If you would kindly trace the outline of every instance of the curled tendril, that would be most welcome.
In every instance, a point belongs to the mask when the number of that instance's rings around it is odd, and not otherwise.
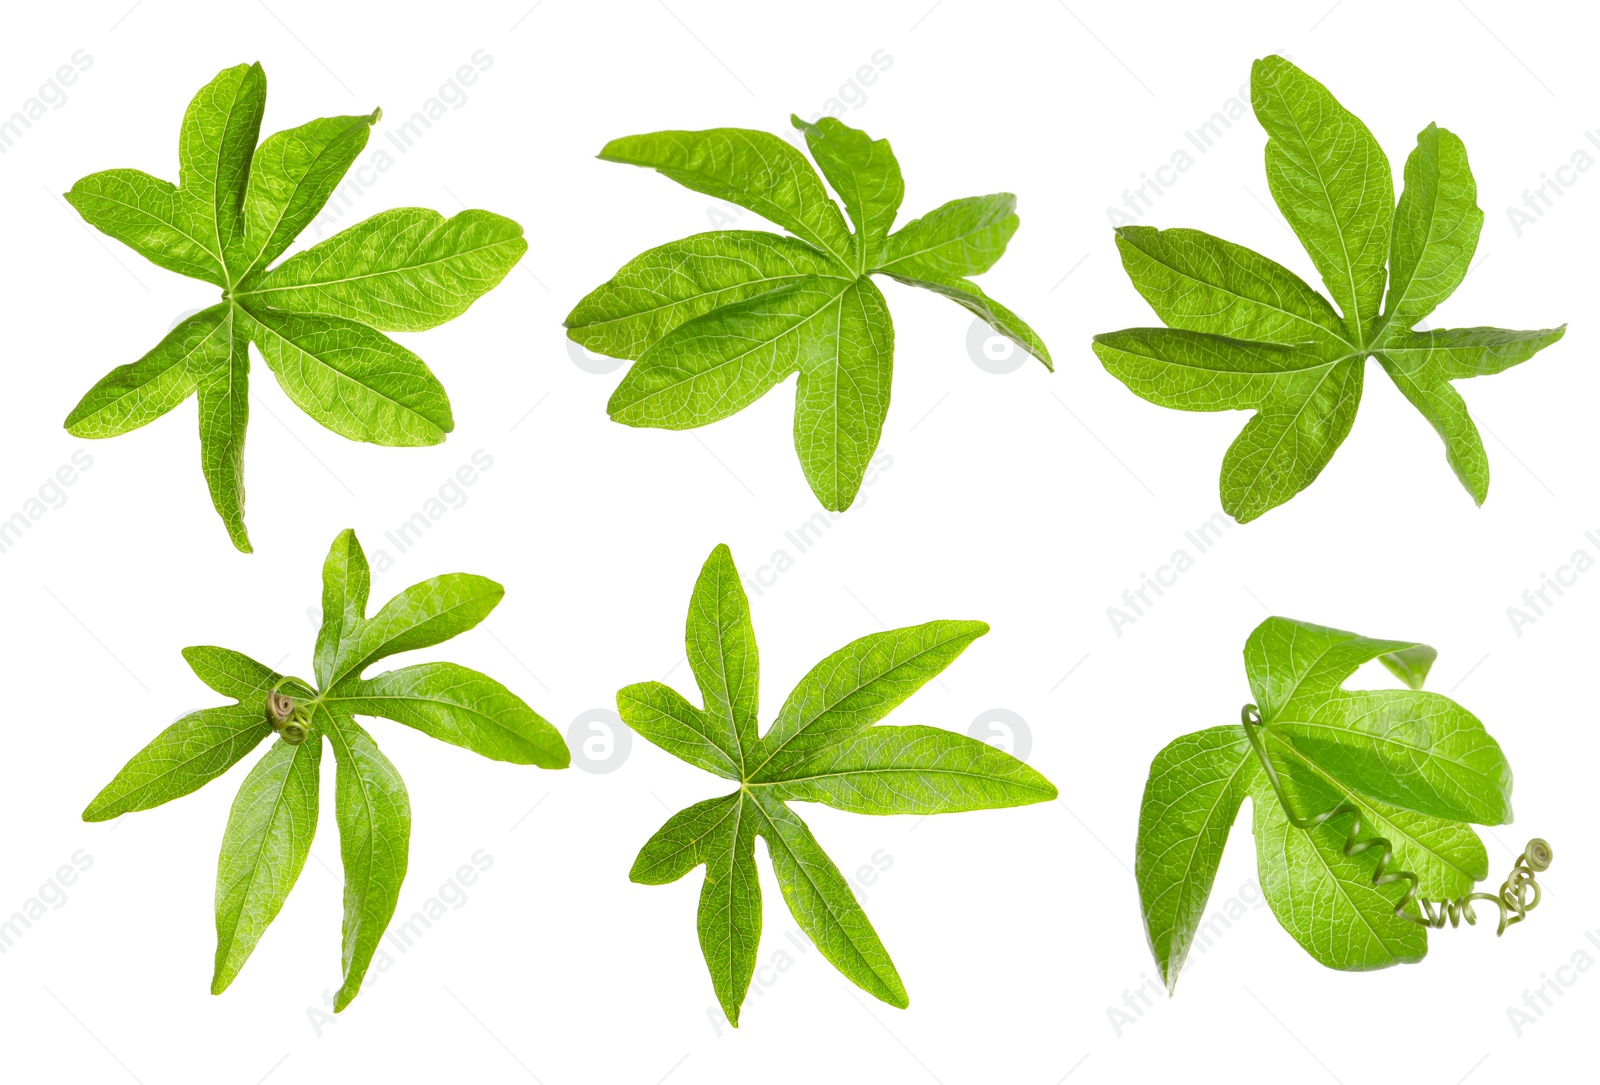
[[[1393,846],[1387,838],[1375,835],[1362,838],[1363,814],[1359,807],[1348,801],[1306,819],[1296,815],[1257,730],[1263,725],[1258,707],[1247,703],[1240,712],[1245,732],[1290,823],[1303,831],[1311,831],[1339,817],[1352,816],[1342,853],[1350,858],[1374,849],[1379,853],[1371,884],[1376,888],[1403,881],[1407,885],[1393,912],[1399,918],[1433,929],[1459,926],[1463,919],[1471,926],[1477,922],[1472,902],[1483,901],[1495,904],[1500,912],[1496,935],[1502,935],[1508,927],[1522,921],[1541,899],[1541,890],[1535,875],[1549,868],[1552,861],[1552,848],[1541,838],[1531,839],[1497,894],[1471,892],[1450,900],[1432,901],[1418,895],[1421,879],[1413,871],[1388,869],[1393,858]]]
[[[266,715],[274,730],[284,741],[292,745],[302,744],[309,736],[311,716],[310,711],[287,694],[280,692],[280,688],[287,679],[280,679],[268,693],[266,701]]]

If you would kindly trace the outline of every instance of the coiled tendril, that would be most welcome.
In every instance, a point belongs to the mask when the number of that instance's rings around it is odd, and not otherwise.
[[[1499,908],[1498,935],[1523,919],[1540,902],[1541,890],[1535,875],[1546,870],[1552,862],[1552,848],[1541,838],[1531,839],[1497,894],[1471,892],[1454,899],[1433,902],[1418,895],[1420,880],[1415,872],[1388,869],[1393,856],[1393,845],[1383,836],[1372,836],[1362,839],[1363,815],[1359,807],[1348,801],[1306,819],[1296,816],[1257,730],[1263,725],[1258,707],[1247,703],[1240,713],[1246,734],[1291,825],[1308,832],[1334,819],[1350,814],[1352,819],[1342,851],[1349,858],[1374,849],[1380,851],[1372,880],[1374,888],[1404,881],[1407,888],[1393,910],[1396,917],[1431,928],[1458,927],[1463,917],[1470,926],[1476,923],[1473,901],[1487,901]],[[1415,913],[1407,908],[1415,903]]]
[[[311,712],[290,696],[279,691],[287,678],[279,680],[268,694],[266,701],[266,715],[274,730],[284,741],[292,745],[302,744],[310,734]]]

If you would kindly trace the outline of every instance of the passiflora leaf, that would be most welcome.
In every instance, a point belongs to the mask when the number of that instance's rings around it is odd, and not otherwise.
[[[138,361],[115,368],[89,391],[66,418],[66,429],[81,437],[108,438],[144,425],[198,394],[202,470],[215,506],[238,550],[251,550],[244,518],[243,453],[249,401],[249,344],[253,342],[291,401],[324,426],[349,439],[399,447],[438,444],[454,426],[445,390],[420,357],[381,334],[385,331],[421,331],[453,319],[500,282],[526,250],[520,225],[487,211],[468,210],[448,219],[434,211],[414,207],[385,211],[273,266],[324,206],[362,149],[381,114],[321,118],[258,140],[266,103],[266,79],[259,63],[225,69],[193,98],[180,127],[178,186],[127,168],[95,173],[78,181],[65,197],[87,222],[162,267],[221,287],[222,303],[186,320]]]
[[[1265,899],[1284,928],[1320,963],[1342,970],[1365,970],[1421,960],[1427,950],[1427,930],[1469,907],[1474,884],[1489,876],[1486,850],[1469,823],[1492,825],[1510,822],[1511,773],[1499,747],[1476,718],[1449,698],[1419,690],[1437,654],[1428,646],[1406,641],[1381,640],[1273,616],[1252,631],[1243,656],[1254,703],[1246,706],[1243,724],[1205,729],[1173,740],[1152,762],[1140,812],[1135,869],[1147,936],[1165,984],[1171,991],[1205,922],[1205,907],[1231,828],[1246,797],[1252,802],[1259,876]],[[1376,659],[1406,684],[1405,690],[1345,690],[1357,667]],[[1503,912],[1518,893],[1504,888],[1501,895],[1477,894]]]
[[[822,177],[799,150],[775,135],[751,130],[666,131],[614,140],[600,152],[604,160],[649,167],[696,191],[741,205],[788,231],[791,236],[747,231],[703,233],[644,252],[579,302],[566,319],[569,337],[587,349],[634,361],[607,406],[611,419],[631,426],[682,429],[710,424],[742,410],[793,374],[798,374],[793,441],[808,483],[824,507],[839,512],[853,504],[888,415],[893,365],[893,331],[887,302],[869,278],[876,273],[947,296],[1051,367],[1050,353],[1034,330],[966,278],[992,268],[1017,227],[1014,196],[1006,194],[955,200],[891,233],[905,189],[899,165],[889,145],[830,117],[811,123],[794,117]],[[823,176],[843,203],[843,211],[826,193]]]
[[[988,627],[980,622],[934,622],[864,637],[823,660],[797,685],[766,734],[758,733],[758,652],[747,598],[727,546],[717,546],[706,561],[692,593],[686,635],[688,656],[705,707],[697,707],[661,682],[628,685],[618,693],[618,713],[638,734],[681,759],[738,784],[737,790],[675,813],[641,849],[629,877],[642,885],[676,881],[697,867],[706,866],[697,922],[700,942],[719,1004],[735,1027],[753,973],[761,926],[761,904],[753,841],[763,837],[784,899],[797,923],[842,975],[894,1007],[907,1006],[906,990],[888,954],[847,882],[788,801],[812,801],[863,814],[930,814],[1026,805],[1056,798],[1056,787],[1022,761],[979,740],[930,726],[873,726],[925,683],[936,676]]]
[[[1333,304],[1288,269],[1248,249],[1195,230],[1119,226],[1116,242],[1129,279],[1168,327],[1099,334],[1093,346],[1106,369],[1141,397],[1163,406],[1192,411],[1243,410],[1255,412],[1223,458],[1221,494],[1224,509],[1243,523],[1289,500],[1313,482],[1350,431],[1361,397],[1366,359],[1373,358],[1442,438],[1450,468],[1480,506],[1488,494],[1489,468],[1480,435],[1452,381],[1503,371],[1563,337],[1565,326],[1528,332],[1486,328],[1414,330],[1465,279],[1483,220],[1464,146],[1457,136],[1432,124],[1422,131],[1404,169],[1404,189],[1396,205],[1389,161],[1369,130],[1319,83],[1279,56],[1254,63],[1251,101],[1268,138],[1265,169],[1274,200],[1308,253]]]
[[[134,756],[83,812],[86,821],[103,821],[185,796],[226,772],[266,738],[280,736],[247,774],[230,812],[219,861],[216,897],[217,949],[212,991],[219,994],[231,984],[281,908],[300,873],[317,830],[322,742],[331,744],[336,766],[334,805],[344,871],[343,980],[333,1000],[336,1013],[355,998],[397,906],[407,867],[411,819],[409,795],[399,773],[354,716],[389,718],[446,742],[497,760],[550,768],[566,768],[571,756],[558,730],[493,678],[450,662],[425,663],[364,677],[364,668],[387,655],[433,646],[479,624],[504,596],[498,583],[465,573],[440,575],[402,591],[369,619],[370,569],[356,536],[348,529],[335,539],[323,567],[323,620],[314,651],[315,684],[285,676],[237,652],[217,647],[190,647],[183,654],[202,682],[234,703],[185,715]]]

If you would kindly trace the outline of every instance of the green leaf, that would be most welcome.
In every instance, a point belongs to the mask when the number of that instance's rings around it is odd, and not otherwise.
[[[176,185],[133,169],[114,169],[92,174],[77,181],[64,197],[92,227],[125,244],[156,266],[223,287],[228,282],[214,234],[192,214],[188,202],[181,199]]]
[[[854,240],[836,204],[827,195],[820,179],[802,154],[782,139],[767,132],[741,129],[716,129],[698,132],[666,131],[612,140],[598,154],[601,160],[652,168],[690,189],[743,206],[787,230],[847,268],[856,266],[850,257]]]
[[[1000,259],[1021,221],[1015,212],[1016,197],[1009,192],[954,200],[904,226],[889,238],[875,269],[893,275],[901,264],[935,273],[942,278],[962,278],[986,272]]]
[[[613,420],[634,426],[673,429],[693,428],[726,418],[752,403],[800,367],[802,359],[824,349],[836,322],[840,299],[851,284],[842,278],[813,277],[715,310],[679,326],[647,349],[615,389],[606,409]]]
[[[779,799],[817,802],[853,813],[881,815],[943,813],[1015,806],[1056,799],[1058,790],[1038,772],[986,742],[938,728],[919,726],[868,727],[756,786]]]
[[[86,438],[112,437],[137,429],[180,405],[194,392],[202,377],[226,366],[231,345],[232,324],[228,307],[216,305],[177,324],[159,344],[136,362],[117,367],[100,380],[80,401],[66,419],[65,428],[75,436]]]
[[[1240,727],[1218,727],[1189,734],[1171,742],[1153,759],[1140,810],[1135,869],[1148,941],[1167,990],[1172,992],[1204,919],[1204,911],[1232,824],[1258,770],[1254,755]]]
[[[1374,356],[1402,392],[1443,438],[1450,467],[1479,505],[1486,497],[1490,472],[1481,439],[1452,380],[1502,371],[1560,338],[1564,328],[1522,333],[1482,328],[1415,333],[1409,329],[1447,298],[1467,274],[1483,218],[1460,139],[1430,123],[1405,168],[1405,189],[1396,208],[1388,161],[1367,128],[1315,81],[1279,56],[1256,61],[1251,84],[1256,114],[1268,134],[1266,169],[1273,194],[1342,313],[1286,268],[1252,251],[1195,230],[1119,227],[1116,239],[1127,275],[1169,329],[1133,329],[1095,336],[1094,348],[1106,369],[1147,401],[1182,410],[1246,410],[1256,412],[1225,455],[1220,486],[1224,509],[1243,523],[1287,501],[1312,483],[1351,430],[1361,395],[1365,358]]]
[[[1511,821],[1511,771],[1500,749],[1475,717],[1445,696],[1412,689],[1397,691],[1347,691],[1341,686],[1362,662],[1422,646],[1376,640],[1306,623],[1273,618],[1259,626],[1246,646],[1246,664],[1266,732],[1290,745],[1364,795],[1437,817],[1493,825]]]
[[[802,354],[796,400],[794,432],[796,450],[811,489],[828,511],[844,511],[853,503],[879,442],[889,405],[893,360],[893,330],[886,301],[875,285],[865,278],[848,287],[835,304],[836,315],[830,326],[824,318],[822,342]]]
[[[1388,159],[1367,127],[1340,104],[1324,86],[1281,57],[1271,56],[1254,62],[1251,81],[1252,106],[1269,139],[1266,150],[1267,180],[1275,201],[1306,249],[1357,343],[1370,340],[1384,294],[1390,234],[1394,213],[1394,189]]]
[[[1483,213],[1476,205],[1476,185],[1469,168],[1465,147],[1459,137],[1430,123],[1418,136],[1418,144],[1406,161],[1404,189],[1395,212],[1391,250],[1392,275],[1384,312],[1385,321],[1407,331],[1454,291],[1465,278],[1482,229]]]
[[[243,452],[249,413],[249,374],[248,340],[243,324],[230,308],[225,330],[230,344],[228,353],[211,369],[198,377],[198,408],[202,470],[215,508],[222,519],[236,548],[247,553],[252,551],[244,521],[245,492],[243,474]]]
[[[254,311],[269,307],[350,319],[382,331],[423,331],[463,315],[473,302],[499,284],[527,250],[521,226],[511,220],[482,210],[467,210],[447,219],[435,211],[419,208],[401,208],[382,212],[289,259],[240,290],[239,299]]]
[[[775,721],[757,747],[749,777],[757,782],[771,782],[816,754],[877,722],[952,663],[974,640],[988,632],[987,624],[975,621],[938,621],[867,635],[834,652],[813,667],[790,692]]]
[[[320,212],[365,144],[379,113],[317,119],[259,140],[267,84],[259,63],[225,69],[192,99],[180,128],[178,186],[133,169],[106,170],[83,178],[66,194],[69,202],[93,226],[160,266],[220,287],[223,302],[179,323],[150,353],[109,373],[86,394],[64,423],[77,437],[114,437],[153,421],[196,393],[199,403],[202,471],[216,509],[238,550],[251,551],[244,519],[243,452],[249,409],[249,343],[253,340],[291,399],[324,426],[350,439],[405,446],[437,444],[454,425],[445,390],[419,357],[379,332],[425,330],[454,318],[501,281],[526,249],[520,225],[486,211],[468,210],[448,219],[434,211],[412,207],[383,212],[271,267]]]
[[[354,720],[323,710],[317,719],[337,758],[336,803],[344,874],[343,983],[334,1000],[334,1012],[342,1011],[356,995],[396,906],[407,865],[411,817],[408,795],[399,774],[369,736]]]
[[[399,447],[432,445],[442,442],[454,424],[445,390],[419,357],[367,325],[336,317],[264,310],[252,315],[251,335],[284,391],[303,411],[330,430],[349,439]]]
[[[899,1009],[909,1005],[908,995],[894,965],[844,877],[819,845],[804,822],[775,798],[756,791],[753,806],[761,818],[760,834],[767,842],[773,869],[792,917],[823,954],[844,976],[862,989]]]
[[[243,209],[245,228],[241,282],[256,268],[269,266],[316,217],[367,142],[369,133],[381,114],[377,109],[370,115],[321,118],[268,137],[254,153]]]
[[[749,406],[793,373],[799,373],[793,441],[809,485],[826,509],[840,512],[852,505],[887,420],[893,364],[893,331],[886,300],[868,280],[875,272],[948,296],[1051,366],[1048,350],[1032,328],[966,278],[992,267],[1016,229],[1015,198],[1007,194],[956,200],[892,233],[905,185],[889,145],[830,117],[811,123],[791,118],[855,226],[854,235],[805,156],[776,135],[739,129],[659,132],[611,141],[601,159],[650,167],[692,189],[750,208],[795,236],[729,230],[695,235],[642,253],[582,300],[565,319],[569,337],[584,348],[635,361],[607,404],[612,420],[634,426],[685,430],[719,421]]]
[[[203,646],[186,648],[183,655],[202,682],[236,703],[187,714],[134,756],[83,812],[85,821],[101,821],[155,806],[197,789],[226,771],[275,731],[281,736],[249,771],[231,810],[218,867],[216,905],[218,944],[212,992],[220,993],[231,983],[282,906],[309,853],[318,814],[321,741],[331,742],[337,766],[334,802],[344,873],[343,982],[333,1000],[335,1013],[350,1005],[382,944],[406,871],[411,818],[408,794],[398,772],[353,716],[388,718],[495,760],[553,768],[567,767],[571,756],[559,731],[497,680],[457,664],[435,661],[361,678],[362,669],[384,656],[435,645],[478,624],[498,603],[504,589],[488,579],[459,573],[436,577],[406,589],[368,619],[370,568],[353,530],[336,537],[323,566],[323,619],[313,654],[315,685],[277,672],[231,649]]]
[[[180,178],[178,197],[209,250],[221,254],[231,280],[239,269],[233,249],[244,235],[243,203],[266,100],[266,78],[259,63],[226,68],[195,96],[186,111],[180,131],[179,150]]]
[[[838,275],[837,263],[795,238],[753,231],[724,231],[694,235],[642,253],[578,303],[566,320],[569,337],[589,350],[635,361],[651,346],[680,325],[718,309],[817,276]]]
[[[1427,929],[1394,914],[1395,900],[1402,892],[1394,885],[1376,887],[1371,883],[1376,860],[1370,853],[1347,858],[1343,853],[1345,826],[1328,824],[1309,831],[1293,826],[1273,793],[1263,783],[1252,794],[1258,857],[1258,875],[1264,896],[1281,926],[1318,962],[1339,970],[1364,971],[1420,961],[1427,952]]]
[[[937,622],[870,635],[831,655],[802,679],[765,735],[758,735],[758,653],[746,595],[727,546],[717,546],[705,562],[693,592],[686,632],[687,655],[706,707],[702,710],[660,682],[637,683],[618,691],[618,713],[639,734],[682,760],[740,784],[731,795],[700,802],[675,814],[641,849],[629,877],[639,884],[666,884],[706,865],[697,927],[718,1002],[735,1026],[753,972],[761,927],[760,896],[753,851],[753,836],[762,835],[786,902],[797,922],[830,962],[853,982],[891,1005],[904,1008],[908,999],[898,973],[847,883],[802,821],[783,804],[792,800],[821,802],[851,812],[874,814],[930,814],[1026,805],[1056,798],[1055,786],[1016,758],[974,738],[927,726],[873,727],[989,629],[981,622]]]
[[[887,140],[876,140],[830,116],[824,116],[812,124],[791,115],[792,125],[804,134],[808,148],[828,182],[843,202],[855,230],[856,268],[861,271],[871,267],[892,226],[904,194],[904,186],[900,169]]]
[[[386,718],[411,727],[440,740],[495,760],[554,769],[567,767],[571,757],[558,730],[503,685],[485,675],[454,663],[434,662],[382,672],[370,678],[347,680],[326,700],[343,711]]]
[[[1408,641],[1377,639],[1272,616],[1251,632],[1243,656],[1254,703],[1244,708],[1244,726],[1217,727],[1183,736],[1167,746],[1153,761],[1140,813],[1136,873],[1150,946],[1169,990],[1174,987],[1189,950],[1203,931],[1206,904],[1232,824],[1245,794],[1251,797],[1260,883],[1279,922],[1316,960],[1333,969],[1364,970],[1420,960],[1428,949],[1426,916],[1464,898],[1488,873],[1487,851],[1469,823],[1496,824],[1509,820],[1511,774],[1499,748],[1477,719],[1449,698],[1419,690],[1437,655],[1431,647]],[[1376,659],[1409,687],[1403,690],[1353,691],[1342,688],[1360,666]]]
[[[212,994],[220,994],[230,985],[283,905],[307,858],[315,831],[318,809],[321,738],[315,734],[300,745],[277,741],[248,774],[231,808],[219,858],[215,906],[217,939]]]
[[[704,716],[712,723],[714,743],[736,769],[735,778],[743,774],[745,751],[754,748],[758,740],[759,658],[749,604],[727,545],[716,546],[702,568],[692,593],[686,626],[687,657],[705,703]]]
[[[911,257],[894,263],[893,269],[885,269],[885,273],[903,283],[928,289],[955,302],[1017,344],[1053,371],[1053,364],[1047,348],[1040,337],[1014,313],[989,297],[975,284],[963,278],[949,276]]]

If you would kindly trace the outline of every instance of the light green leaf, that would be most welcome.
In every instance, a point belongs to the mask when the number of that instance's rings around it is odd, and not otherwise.
[[[693,590],[686,625],[687,657],[702,695],[706,718],[713,724],[715,744],[742,773],[745,751],[753,749],[758,741],[759,657],[747,598],[727,545],[718,545],[705,562]]]
[[[909,1005],[908,995],[893,963],[842,874],[817,843],[806,824],[778,800],[755,791],[753,805],[761,820],[759,831],[768,844],[769,855],[785,901],[796,922],[828,960],[857,986],[892,1006],[903,1008]]]
[[[660,748],[689,763],[729,779],[740,779],[739,753],[737,746],[724,748],[729,736],[720,733],[725,725],[707,712],[695,707],[674,690],[658,682],[630,684],[617,692],[618,714],[632,730]]]
[[[706,705],[703,711],[658,681],[635,684],[618,692],[619,713],[640,735],[683,760],[740,784],[733,794],[695,804],[674,815],[641,849],[629,877],[640,884],[666,884],[706,864],[697,929],[723,1013],[736,1025],[754,966],[760,931],[760,896],[753,855],[753,835],[762,835],[790,912],[827,959],[856,984],[894,1006],[905,1007],[906,994],[898,974],[847,883],[802,821],[783,805],[790,800],[822,802],[850,812],[876,814],[943,813],[1023,805],[1053,799],[1058,792],[1048,780],[1010,755],[974,738],[926,726],[874,727],[886,714],[938,673],[988,627],[980,622],[934,622],[862,638],[824,660],[792,692],[768,734],[757,738],[758,653],[746,598],[728,548],[719,545],[704,564],[692,597],[686,633],[689,660]]]
[[[453,663],[434,662],[382,672],[370,678],[346,680],[326,701],[343,712],[388,718],[446,742],[495,760],[554,769],[567,767],[571,757],[558,730],[502,684],[478,672]]]
[[[1280,923],[1318,962],[1340,970],[1361,971],[1420,961],[1427,952],[1427,929],[1394,914],[1394,906],[1402,890],[1393,884],[1375,888],[1371,881],[1377,860],[1373,851],[1347,858],[1343,852],[1346,818],[1308,831],[1291,825],[1276,797],[1263,782],[1252,793],[1259,876],[1264,896]]]
[[[1216,727],[1186,735],[1168,744],[1152,762],[1140,809],[1135,868],[1147,938],[1167,990],[1172,993],[1196,938],[1201,934],[1204,911],[1233,822],[1259,768],[1240,727]]]
[[[1380,641],[1301,622],[1272,618],[1257,628],[1246,647],[1246,664],[1266,733],[1291,746],[1359,793],[1435,817],[1493,825],[1510,821],[1511,771],[1500,749],[1475,717],[1445,696],[1412,689],[1397,691],[1347,691],[1341,686],[1362,662],[1418,647],[1400,641]]]
[[[180,174],[179,199],[210,250],[223,255],[231,280],[244,266],[236,262],[234,248],[244,235],[243,203],[266,100],[266,78],[259,63],[226,68],[195,96],[186,111],[180,131],[179,152]]]
[[[176,185],[133,169],[114,169],[92,174],[77,181],[64,197],[90,225],[126,245],[159,267],[224,287],[228,281],[214,233],[194,216],[187,201],[181,199]]]
[[[351,719],[323,710],[317,719],[337,758],[336,803],[344,876],[343,983],[334,1000],[334,1012],[343,1011],[357,993],[395,908],[407,865],[411,817],[408,793],[397,771],[365,731]]]
[[[263,701],[201,710],[182,716],[136,754],[83,811],[84,821],[106,821],[130,812],[152,808],[195,791],[223,774],[272,733],[265,716]]]
[[[1047,348],[1040,337],[1014,313],[989,297],[975,284],[963,278],[946,276],[933,267],[920,263],[916,258],[906,258],[885,269],[885,273],[901,282],[931,290],[955,302],[1019,345],[1053,372],[1053,364]]]
[[[813,667],[795,687],[749,761],[748,778],[759,783],[782,779],[793,767],[880,720],[953,662],[975,640],[989,631],[988,624],[976,621],[938,621],[867,635],[834,652]]]
[[[1015,211],[1016,197],[1009,192],[953,200],[904,226],[888,238],[875,270],[894,275],[900,263],[934,273],[941,279],[963,278],[987,272],[1001,257],[1020,223]]]
[[[217,941],[212,994],[220,994],[230,985],[286,899],[308,856],[317,821],[321,738],[316,733],[298,746],[279,740],[248,774],[231,808],[219,858],[215,906]]]
[[[1388,159],[1366,126],[1341,106],[1327,89],[1282,57],[1270,56],[1254,63],[1251,82],[1252,102],[1257,118],[1269,136],[1266,152],[1266,174],[1274,200],[1305,247],[1357,343],[1368,343],[1374,334],[1383,297],[1395,194]]]
[[[776,234],[747,231],[726,231],[699,234],[646,251],[622,267],[610,281],[591,292],[572,310],[565,322],[570,337],[585,348],[617,358],[635,360],[668,333],[686,322],[728,305],[818,276],[839,275],[838,264],[801,241]]]
[[[752,209],[796,236],[730,231],[700,234],[645,252],[582,300],[567,317],[568,336],[584,348],[635,361],[607,404],[611,419],[629,425],[684,430],[721,420],[747,407],[794,372],[799,372],[794,427],[795,449],[813,493],[830,512],[850,507],[886,422],[893,365],[893,332],[886,302],[867,278],[877,272],[952,298],[1051,367],[1048,350],[1034,330],[964,277],[984,272],[999,258],[1017,225],[1013,196],[1006,194],[956,200],[890,234],[905,186],[889,145],[830,117],[811,123],[793,119],[856,227],[854,235],[804,155],[774,135],[738,129],[660,132],[612,141],[599,157],[653,168],[690,188]]]
[[[891,228],[904,194],[904,185],[899,166],[886,139],[876,140],[830,116],[824,116],[811,124],[791,115],[792,125],[804,134],[808,148],[829,183],[842,201],[855,229],[853,241],[858,272],[872,267]]]
[[[1245,667],[1254,701],[1243,709],[1243,725],[1197,731],[1173,742],[1154,760],[1141,809],[1136,872],[1150,946],[1170,991],[1202,926],[1207,898],[1239,804],[1246,793],[1252,799],[1259,879],[1278,922],[1317,960],[1332,969],[1365,970],[1420,960],[1427,950],[1428,917],[1448,914],[1489,874],[1486,848],[1468,823],[1495,824],[1510,819],[1511,774],[1498,746],[1475,717],[1447,697],[1419,691],[1437,653],[1417,642],[1378,639],[1273,616],[1254,629],[1245,646]],[[1342,688],[1360,666],[1376,659],[1409,687],[1403,690],[1352,691]]]
[[[257,310],[251,313],[250,332],[281,386],[295,404],[328,429],[350,439],[400,447],[433,445],[442,441],[454,425],[445,390],[419,357],[363,323],[324,315]]]
[[[67,418],[66,427],[78,437],[112,437],[142,426],[198,393],[203,473],[214,504],[238,550],[251,550],[244,520],[243,449],[249,410],[249,341],[253,338],[291,398],[327,428],[352,439],[408,446],[439,443],[454,423],[444,389],[419,357],[380,334],[381,330],[424,330],[453,318],[501,280],[527,248],[518,224],[485,211],[466,211],[447,220],[432,210],[409,208],[383,212],[271,268],[320,211],[362,149],[379,114],[322,118],[270,136],[256,147],[266,100],[266,80],[259,63],[225,69],[192,99],[180,128],[178,186],[136,170],[106,170],[78,180],[66,197],[88,222],[160,266],[221,287],[223,302],[180,323],[140,361],[117,367],[91,389]]]
[[[1250,250],[1196,230],[1127,226],[1117,229],[1117,244],[1125,270],[1134,286],[1169,327],[1236,339],[1285,345],[1327,361],[1349,355],[1357,348],[1345,339],[1345,330],[1335,309],[1292,271]]]
[[[257,268],[267,268],[317,216],[367,142],[370,130],[382,114],[380,109],[369,115],[321,118],[268,137],[254,153],[243,209],[245,232],[242,250],[243,266],[237,278],[244,281]]]
[[[137,429],[182,404],[195,390],[202,376],[226,367],[231,345],[231,321],[228,306],[218,305],[198,313],[175,326],[159,344],[137,361],[113,369],[88,392],[68,416],[64,426],[75,436],[87,438],[112,437]]]
[[[1476,189],[1463,143],[1457,136],[1430,123],[1418,136],[1418,144],[1406,161],[1404,189],[1395,212],[1391,250],[1392,272],[1384,315],[1390,333],[1409,330],[1455,290],[1466,276],[1478,241],[1484,214],[1476,205]]]
[[[1057,798],[1057,789],[1035,770],[986,742],[961,734],[926,726],[878,726],[856,732],[801,763],[786,768],[781,775],[754,786],[780,800],[817,802],[853,813],[880,815],[943,813],[1025,805]]]
[[[880,439],[889,404],[893,362],[893,329],[885,299],[871,280],[863,279],[850,286],[834,305],[835,317],[830,328],[824,313],[821,341],[801,357],[794,425],[795,446],[810,487],[826,509],[840,513],[852,505]]]
[[[466,574],[447,574],[413,586],[395,597],[373,618],[366,617],[371,571],[353,530],[336,537],[323,566],[323,619],[314,650],[315,685],[279,673],[238,652],[210,646],[187,647],[183,655],[201,681],[236,703],[187,714],[134,756],[83,812],[86,821],[102,821],[186,795],[223,773],[275,731],[281,737],[250,770],[233,805],[219,861],[216,901],[218,944],[212,991],[218,994],[232,982],[284,901],[308,855],[317,820],[321,743],[326,736],[338,761],[334,802],[344,868],[343,981],[332,1003],[341,1012],[358,993],[394,912],[406,870],[410,823],[409,798],[397,771],[353,716],[384,717],[496,760],[564,769],[571,758],[560,732],[500,682],[455,663],[433,662],[361,678],[362,669],[384,656],[437,644],[478,624],[504,593],[494,581]]]
[[[748,406],[801,366],[802,360],[823,347],[848,280],[833,278],[811,278],[720,308],[676,328],[646,350],[612,394],[607,410],[613,420],[634,426],[674,429],[694,428],[725,418]]]
[[[693,190],[743,206],[794,234],[848,268],[856,266],[850,258],[852,240],[848,227],[813,168],[794,147],[771,133],[741,129],[716,129],[704,131],[665,131],[613,140],[600,151],[599,159],[651,168]]]
[[[242,323],[231,308],[225,326],[230,345],[228,353],[208,372],[197,375],[198,407],[202,469],[214,506],[221,517],[236,548],[247,553],[252,550],[244,522],[243,452],[249,412],[248,360],[248,338]]]
[[[1330,360],[1287,346],[1174,329],[1150,328],[1096,335],[1093,348],[1107,370],[1145,400],[1186,410],[1256,409],[1224,457],[1221,486],[1224,511],[1245,523],[1293,496],[1314,481],[1350,430],[1358,406],[1364,374],[1359,359]]]
[[[237,296],[254,311],[267,307],[350,319],[383,331],[423,331],[463,315],[473,302],[499,284],[527,250],[521,227],[510,219],[481,210],[467,210],[447,219],[435,211],[419,208],[401,208],[382,212],[289,259],[251,283]]]

